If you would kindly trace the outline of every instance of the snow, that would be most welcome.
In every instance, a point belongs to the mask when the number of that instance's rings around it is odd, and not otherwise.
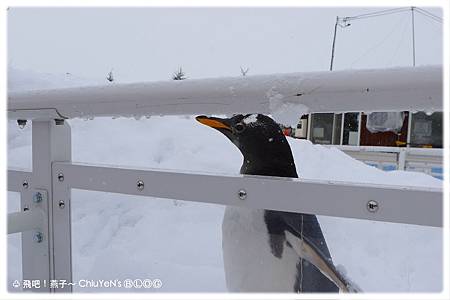
[[[291,127],[296,128],[298,123],[300,119],[304,114],[308,114],[310,110],[306,105],[298,103],[294,103],[287,101],[284,96],[276,91],[275,86],[271,90],[266,93],[269,100],[269,108],[272,118],[280,124]]]
[[[230,78],[212,78],[208,79],[170,80],[157,82],[119,83],[108,83],[101,86],[84,86],[80,88],[72,88],[61,90],[29,91],[25,93],[10,93],[9,98],[9,107],[14,110],[37,109],[43,106],[56,109],[58,113],[69,118],[84,118],[94,116],[102,116],[109,117],[118,115],[124,117],[152,115],[195,114],[215,114],[227,115],[238,113],[271,113],[276,120],[285,125],[295,126],[301,115],[309,112],[368,111],[442,110],[442,69],[438,67],[425,67],[400,68],[377,70],[354,70],[262,75]],[[52,88],[47,82],[45,88]],[[67,81],[59,80],[65,85]],[[17,111],[17,115],[25,112]],[[71,82],[71,87],[77,82]],[[107,81],[104,77],[101,82]]]
[[[243,119],[243,122],[248,125],[249,124],[256,122],[257,122],[257,114],[252,114]]]
[[[27,70],[20,69],[12,67],[8,67],[8,91],[12,92],[30,90],[38,90],[56,88],[63,88],[87,86],[99,85],[106,84],[106,79],[101,79],[97,78],[93,79],[86,79],[71,73],[60,74],[44,73],[39,73]]]
[[[163,286],[159,289],[138,289],[133,292],[226,292],[222,258],[221,224],[224,210],[224,206],[77,190],[72,190],[72,217],[74,282],[83,279],[161,279]],[[165,116],[147,119],[103,118],[87,121],[76,119],[68,121],[72,128],[72,146],[73,160],[90,163],[227,174],[238,174],[242,161],[242,156],[236,147],[220,133],[196,122],[192,117]],[[365,292],[439,292],[442,288],[442,230],[438,228],[318,216],[335,264]],[[314,145],[308,141],[289,138],[300,178],[376,183],[406,186],[441,187],[443,182],[426,174],[401,171],[385,172],[355,160],[337,149]],[[29,124],[22,130],[12,120],[8,124],[8,167],[31,169],[31,132]],[[21,277],[20,246],[19,234],[8,236],[8,282]],[[19,196],[15,193],[8,193],[8,212],[19,210]],[[131,291],[128,289],[99,289],[74,287],[77,292],[118,291]]]

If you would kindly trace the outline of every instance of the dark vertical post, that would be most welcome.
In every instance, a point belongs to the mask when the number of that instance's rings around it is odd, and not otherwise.
[[[336,21],[334,29],[334,33],[332,47],[331,58],[330,67],[330,71],[334,70],[333,69],[334,56],[335,48],[335,44],[337,31],[338,21],[339,23],[339,18],[337,15],[336,20]]]

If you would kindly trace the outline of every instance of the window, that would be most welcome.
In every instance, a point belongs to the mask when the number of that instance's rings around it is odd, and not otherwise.
[[[334,113],[319,113],[315,114],[312,114],[311,135],[311,142],[319,144],[332,144],[333,124]]]
[[[359,120],[360,114],[358,113],[345,113],[344,120],[343,144],[344,145],[358,145],[359,133],[358,128],[359,130]]]
[[[443,116],[442,112],[436,112],[429,115],[423,112],[412,113],[411,129],[410,130],[411,133],[410,144],[413,147],[424,147],[443,148],[443,134],[442,127],[443,123],[442,116]]]
[[[303,115],[299,121],[299,122],[294,130],[294,137],[298,138],[305,139],[307,138],[308,126],[308,115]]]
[[[342,119],[342,113],[340,114],[335,114],[334,116],[335,120],[334,118],[333,138],[333,144],[336,145],[340,145],[341,143],[341,137]]]
[[[405,147],[407,144],[408,124],[409,118],[409,112],[405,111],[403,112],[399,112],[391,113],[390,116],[384,112],[378,112],[376,116],[372,115],[372,117],[378,118],[377,122],[370,122],[370,115],[362,113],[361,122],[360,146],[372,146],[395,147]]]

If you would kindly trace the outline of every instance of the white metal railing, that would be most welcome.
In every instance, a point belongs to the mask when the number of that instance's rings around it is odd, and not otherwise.
[[[16,119],[63,118],[81,118],[101,116],[123,116],[204,114],[269,113],[271,100],[281,100],[285,102],[302,104],[308,108],[309,112],[369,111],[442,110],[442,67],[417,67],[413,68],[399,68],[383,70],[367,70],[301,73],[194,80],[108,85],[110,86],[74,88],[16,93],[11,93],[8,97],[8,111],[10,118]]]
[[[255,112],[270,113],[270,104],[275,94],[276,100],[303,104],[312,112],[337,111],[370,111],[442,109],[442,69],[437,67],[423,67],[386,70],[325,72],[218,79],[192,80],[180,82],[146,83],[20,93],[8,95],[8,117],[19,120],[32,120],[32,148],[33,170],[29,172],[8,170],[8,189],[21,193],[21,211],[8,216],[9,232],[22,232],[22,261],[24,278],[46,280],[72,280],[70,192],[72,188],[230,205],[342,217],[442,227],[442,190],[434,188],[403,187],[256,176],[227,176],[132,169],[76,164],[71,162],[71,139],[70,126],[62,119],[79,117],[209,113],[214,114]],[[70,292],[71,285],[52,290],[49,285],[35,291]]]
[[[383,170],[398,170],[417,171],[425,173],[441,179],[443,179],[443,149],[396,147],[362,146],[344,146],[334,145],[326,147],[335,147],[356,159]]]

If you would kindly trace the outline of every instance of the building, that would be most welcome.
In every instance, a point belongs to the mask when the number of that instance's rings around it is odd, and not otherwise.
[[[330,113],[315,113],[302,116],[296,128],[291,131],[291,136],[311,140],[314,144],[335,145],[348,154],[369,164],[384,170],[394,170],[401,169],[424,172],[438,178],[443,178],[442,158],[443,138],[443,112],[428,113],[424,112],[405,112],[377,113],[368,114],[360,112]],[[401,158],[401,153],[407,153],[406,157]]]

